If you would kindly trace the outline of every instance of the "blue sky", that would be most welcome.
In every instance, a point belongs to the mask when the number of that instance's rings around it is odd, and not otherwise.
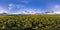
[[[39,13],[44,13],[45,12],[54,11],[54,13],[60,13],[60,0],[0,0],[0,13],[5,13],[3,12],[8,13],[12,13],[10,14],[15,13],[17,14],[22,13],[20,14],[25,13],[32,13],[30,14]]]

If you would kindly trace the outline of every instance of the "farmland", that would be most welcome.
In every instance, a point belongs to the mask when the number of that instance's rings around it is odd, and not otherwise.
[[[1,15],[0,18],[0,30],[60,30],[60,15]]]

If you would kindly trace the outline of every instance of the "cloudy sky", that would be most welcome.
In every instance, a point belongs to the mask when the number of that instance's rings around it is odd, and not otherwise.
[[[0,0],[0,13],[4,13],[17,14],[24,14],[31,13],[29,14],[39,13],[43,13],[51,11],[55,11],[52,13],[58,13],[59,15],[60,11],[60,0]]]

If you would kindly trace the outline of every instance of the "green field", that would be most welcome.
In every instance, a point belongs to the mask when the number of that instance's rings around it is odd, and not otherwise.
[[[0,19],[0,30],[60,30],[60,15],[8,15],[2,16],[1,14]]]

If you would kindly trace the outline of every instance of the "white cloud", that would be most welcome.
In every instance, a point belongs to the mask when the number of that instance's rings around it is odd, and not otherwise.
[[[18,8],[14,10],[18,10],[15,12],[11,14],[46,14],[45,12],[47,12],[45,11],[41,11],[41,9],[34,9],[26,8],[26,6],[19,4],[9,4],[8,10],[9,8],[8,12],[12,12],[11,11],[15,9],[13,8]],[[59,5],[55,5],[54,8],[53,8],[50,10],[49,10],[49,13],[47,10],[48,13],[47,14],[60,14],[60,6]],[[50,12],[50,11],[52,11],[54,12]]]
[[[13,14],[31,14],[42,13],[44,11],[39,11],[42,9],[38,9],[26,8],[26,6],[19,4],[12,4],[12,3],[8,5],[8,11]],[[17,8],[17,9],[16,10],[16,8]],[[12,11],[13,11],[13,12],[12,13]],[[15,11],[17,12],[14,12]]]
[[[55,5],[55,7],[57,10],[60,6],[59,5]]]
[[[56,5],[54,9],[53,10],[55,14],[60,14],[60,5]]]
[[[18,4],[12,4],[12,3],[8,5],[8,9],[11,10],[15,8],[16,8],[20,9],[26,7],[24,5]]]
[[[54,11],[47,14],[60,14],[60,5],[55,5],[54,8],[53,7],[51,11]]]
[[[13,14],[34,14],[40,13],[44,12],[40,10],[42,9],[24,9],[24,11],[20,11]]]
[[[15,13],[19,11],[20,11],[20,10],[25,8],[25,6],[20,4],[14,4],[10,3],[8,6],[8,9],[10,13]]]
[[[5,9],[1,7],[0,8],[0,13],[7,13],[9,12]]]
[[[40,14],[45,14],[45,11],[41,11],[41,9],[31,9],[29,8],[27,9],[26,6],[20,4],[12,4],[13,3],[9,4],[8,10],[9,9],[8,12],[11,12],[12,10],[18,10],[12,14],[35,14],[38,13],[39,14],[40,13]],[[51,10],[49,10],[49,13],[46,14],[60,14],[60,6],[59,5],[55,5],[54,8],[51,9]],[[50,12],[50,11],[53,11],[53,12]],[[16,7],[17,9],[15,9]],[[47,11],[48,12],[48,11]]]
[[[11,10],[12,12],[13,10],[13,14],[32,14],[41,13],[43,11],[40,12],[41,9],[36,9],[26,8],[26,6],[19,4],[11,4],[13,3],[9,4],[9,8],[8,6],[9,12],[11,12],[12,14]],[[15,10],[16,12],[14,12]],[[18,9],[15,9],[16,8]],[[18,11],[16,11],[16,10],[17,10]]]
[[[8,7],[9,5],[8,9],[11,10],[13,7],[14,9],[14,4],[9,4]]]

